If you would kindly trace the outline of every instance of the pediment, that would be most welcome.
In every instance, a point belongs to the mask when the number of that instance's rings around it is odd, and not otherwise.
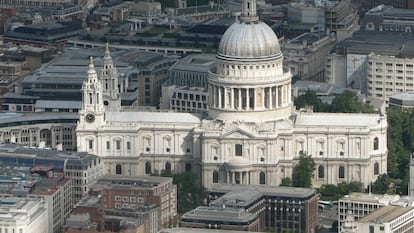
[[[220,138],[220,139],[229,138],[235,138],[239,139],[246,138],[254,138],[256,137],[254,133],[247,129],[242,128],[238,127],[239,128],[236,128],[224,133]]]

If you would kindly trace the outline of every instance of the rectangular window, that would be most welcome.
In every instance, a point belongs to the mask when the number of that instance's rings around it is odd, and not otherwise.
[[[93,148],[93,140],[88,140],[89,148],[91,151]]]
[[[121,141],[116,141],[116,149],[119,150],[121,149]]]
[[[131,148],[131,144],[128,140],[127,145],[127,150],[130,150]]]
[[[121,201],[121,196],[115,196],[115,201]]]
[[[242,145],[240,144],[236,144],[235,147],[235,155],[238,156],[242,156]]]
[[[110,141],[107,141],[106,144],[106,149],[109,150],[110,148]]]
[[[374,227],[375,226],[369,226],[369,233],[374,233],[375,232]]]

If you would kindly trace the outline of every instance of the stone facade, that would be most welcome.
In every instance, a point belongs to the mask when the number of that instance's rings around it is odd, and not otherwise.
[[[217,55],[217,65],[209,72],[209,111],[206,117],[188,113],[120,111],[115,111],[105,108],[102,100],[103,96],[102,81],[97,75],[92,60],[89,68],[88,77],[83,86],[84,100],[77,128],[77,136],[78,150],[100,155],[105,164],[107,174],[117,174],[117,168],[121,167],[121,174],[136,175],[147,175],[164,170],[176,172],[192,171],[200,177],[202,185],[208,188],[214,183],[255,184],[279,185],[283,177],[292,177],[292,172],[299,159],[299,155],[304,152],[311,155],[317,165],[313,179],[313,185],[317,187],[323,184],[335,184],[344,181],[360,181],[366,185],[375,180],[378,175],[386,172],[387,162],[387,153],[386,140],[387,122],[385,116],[374,114],[339,114],[294,112],[291,97],[291,74],[289,69],[283,66],[283,56],[275,33],[256,16],[256,2],[252,0],[243,0],[243,14],[224,34],[220,43]]]

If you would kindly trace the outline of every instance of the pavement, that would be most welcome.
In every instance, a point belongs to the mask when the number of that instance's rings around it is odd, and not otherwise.
[[[323,210],[319,209],[319,224],[323,226],[325,228],[331,228],[333,222],[338,220],[337,206],[335,204],[331,209],[327,209]]]

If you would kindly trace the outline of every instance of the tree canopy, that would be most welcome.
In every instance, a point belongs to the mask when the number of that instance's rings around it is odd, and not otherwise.
[[[361,182],[355,181],[353,181],[349,183],[343,182],[336,185],[332,184],[326,184],[322,185],[319,189],[319,192],[321,196],[321,199],[327,201],[332,201],[337,200],[345,195],[350,193],[353,192],[363,192],[365,191],[364,186]]]
[[[195,208],[203,204],[203,202],[206,197],[206,191],[199,184],[197,180],[197,175],[191,172],[187,172],[174,174],[168,171],[162,171],[161,176],[168,177],[173,177],[173,183],[177,185],[177,213],[182,214]]]
[[[387,134],[388,158],[388,174],[389,182],[393,184],[395,190],[388,190],[388,193],[408,194],[409,165],[411,155],[414,151],[414,110],[405,110],[395,107],[390,107],[387,112],[387,119],[388,123]]]
[[[335,95],[333,99],[331,104],[323,103],[317,96],[316,92],[309,90],[307,90],[305,94],[299,96],[293,101],[297,109],[302,108],[306,106],[312,106],[314,112],[331,112],[340,113],[338,112],[347,113],[373,113],[375,112],[372,106],[364,103],[361,103],[358,99],[356,93],[352,91],[346,90],[341,94]]]
[[[312,179],[315,168],[315,163],[311,156],[306,154],[307,153],[301,153],[299,157],[299,162],[294,169],[293,178],[293,186],[296,187],[300,187],[311,188],[312,186]]]

